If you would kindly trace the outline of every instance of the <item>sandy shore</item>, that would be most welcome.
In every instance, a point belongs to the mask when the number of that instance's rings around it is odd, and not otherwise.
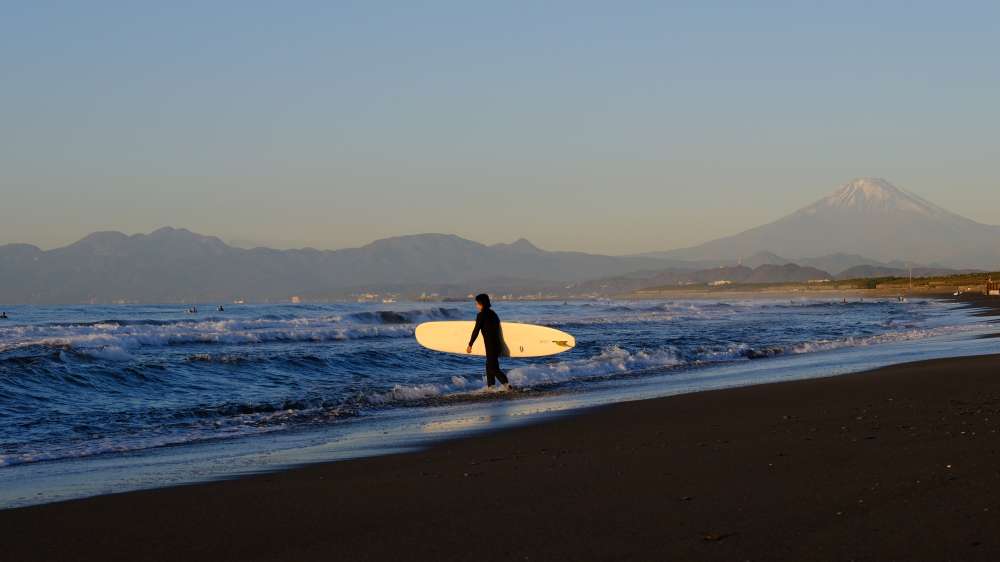
[[[1000,560],[1000,355],[898,365],[861,374],[709,392],[614,405],[503,432],[444,443],[422,452],[309,466],[275,474],[0,511],[4,560],[886,560]]]

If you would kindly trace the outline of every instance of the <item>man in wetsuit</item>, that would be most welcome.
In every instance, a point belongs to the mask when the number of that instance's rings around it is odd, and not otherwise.
[[[475,297],[476,306],[478,311],[475,325],[466,353],[471,353],[473,345],[478,336],[482,332],[486,353],[486,365],[487,387],[492,388],[496,379],[507,390],[511,389],[508,380],[499,365],[499,357],[505,348],[501,337],[500,320],[498,316],[492,309],[488,295],[480,294]]]

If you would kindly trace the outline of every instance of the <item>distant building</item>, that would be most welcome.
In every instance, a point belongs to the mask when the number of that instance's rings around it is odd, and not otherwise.
[[[728,280],[719,280],[709,283],[709,286],[721,286],[728,285],[732,284],[732,281]]]
[[[1000,296],[1000,281],[993,281],[991,277],[987,279],[986,288],[986,294],[992,296]]]
[[[290,300],[292,304],[300,304],[301,302],[301,297],[297,296],[292,296]]]

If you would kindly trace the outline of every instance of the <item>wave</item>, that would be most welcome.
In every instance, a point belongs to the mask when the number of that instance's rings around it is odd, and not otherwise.
[[[47,354],[53,349],[79,353],[102,359],[130,360],[130,352],[142,348],[198,344],[203,345],[244,345],[277,342],[329,342],[376,338],[402,338],[413,336],[412,319],[417,318],[415,313],[406,323],[386,322],[368,325],[328,319],[299,319],[282,321],[240,320],[209,321],[194,323],[146,324],[121,325],[95,324],[83,329],[41,330],[30,326],[11,337],[13,342],[0,345],[0,353],[23,352],[36,348]],[[26,360],[22,353],[14,357],[0,359]]]
[[[413,385],[396,384],[388,390],[371,393],[363,397],[363,401],[372,405],[385,405],[398,402],[422,401],[443,396],[454,393],[473,391],[479,389],[485,389],[485,383],[472,381],[462,376],[452,376],[450,383],[424,383]]]
[[[215,317],[209,317],[195,318],[191,318],[166,320],[148,319],[106,319],[93,321],[77,322],[48,322],[36,324],[42,326],[56,328],[91,327],[105,327],[109,328],[127,326],[162,326],[178,324],[192,324],[207,321],[215,321],[224,320],[223,318]]]
[[[522,366],[511,369],[507,374],[510,381],[517,386],[536,386],[557,384],[570,381],[613,375],[630,374],[651,370],[677,366],[686,363],[674,347],[663,348],[665,349],[629,351],[616,346],[609,346],[595,356],[583,359],[553,362]]]
[[[538,365],[521,366],[510,369],[506,373],[509,380],[514,386],[524,389],[552,386],[572,381],[576,382],[618,375],[631,375],[653,369],[661,369],[684,364],[674,349],[629,351],[616,346],[610,346],[593,357],[567,361],[555,361]],[[370,393],[364,397],[364,402],[378,406],[409,402],[423,402],[444,397],[455,399],[465,398],[474,399],[490,391],[482,379],[453,376],[448,383],[422,383],[413,385],[397,384],[388,390]]]
[[[980,326],[970,325],[949,326],[901,331],[858,337],[850,337],[838,339],[825,339],[806,342],[793,345],[787,351],[794,354],[810,353],[833,350],[850,347],[862,347],[890,343],[916,340],[968,331],[978,330]]]
[[[861,347],[922,339],[978,329],[975,323],[899,331],[863,336],[816,340],[779,345],[752,346],[746,343],[736,342],[716,348],[699,348],[685,353],[673,346],[657,349],[632,351],[616,346],[606,347],[592,357],[519,366],[507,371],[508,380],[516,386],[527,388],[549,386],[617,376],[632,376],[653,371],[657,372],[679,367],[716,364],[745,360],[756,360],[784,355],[793,355],[823,352],[852,347]],[[365,398],[369,403],[381,405],[396,402],[421,401],[451,395],[473,394],[485,390],[485,383],[479,379],[470,379],[456,376],[447,384],[428,383],[413,385],[396,385],[388,391],[375,393]]]
[[[354,313],[347,316],[350,320],[367,323],[390,324],[413,324],[433,320],[446,320],[457,319],[467,317],[460,309],[439,307],[431,309],[403,311],[391,311],[393,310],[362,312]]]
[[[845,305],[841,300],[801,299],[739,300],[730,302],[690,301],[642,302],[608,305],[587,303],[576,306],[582,314],[570,313],[563,315],[556,311],[546,316],[536,318],[534,322],[568,328],[603,325],[607,326],[648,323],[739,319],[743,316],[757,314],[762,312],[771,314],[800,313],[811,315],[837,310],[855,314],[882,313],[892,316],[904,315],[912,319],[924,318],[927,309],[923,306],[930,302],[921,300],[902,304],[891,298],[848,301]]]
[[[567,383],[621,376],[631,376],[689,366],[706,365],[745,360],[756,360],[784,355],[803,354],[921,339],[967,330],[974,330],[976,326],[949,326],[939,328],[919,329],[866,336],[827,340],[823,339],[786,345],[756,346],[736,342],[713,349],[701,348],[684,353],[673,346],[657,349],[632,351],[616,346],[606,347],[592,357],[519,366],[506,371],[507,377],[513,385],[523,388],[547,387]],[[473,396],[486,390],[485,383],[479,379],[470,379],[456,376],[448,383],[425,383],[413,385],[397,384],[387,391],[373,393],[364,398],[369,404],[379,405],[404,402],[420,402],[442,397]]]
[[[243,345],[276,342],[328,342],[374,338],[410,337],[413,332],[413,328],[362,327],[336,326],[326,327],[254,330],[230,330],[226,329],[195,331],[158,331],[138,333],[99,333],[37,339],[20,342],[0,349],[0,353],[29,348],[56,349],[100,359],[113,360],[127,360],[135,358],[130,354],[139,348],[199,344]]]
[[[0,362],[8,360],[25,361],[25,352],[38,348],[43,355],[55,350],[79,354],[102,360],[130,360],[134,351],[141,348],[196,344],[207,345],[243,345],[276,342],[326,342],[378,338],[400,338],[413,336],[413,324],[427,320],[459,318],[463,315],[455,307],[420,310],[359,312],[345,316],[295,317],[284,318],[273,315],[250,319],[182,319],[170,321],[150,320],[125,321],[109,320],[94,322],[32,325],[4,328],[0,336],[0,353],[20,352],[11,357],[0,357]]]

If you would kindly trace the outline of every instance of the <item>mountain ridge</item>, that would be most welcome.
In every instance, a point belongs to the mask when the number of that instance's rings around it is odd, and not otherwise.
[[[23,244],[0,245],[0,303],[160,302],[243,299],[256,300],[281,300],[296,295],[313,298],[342,298],[354,291],[448,286],[456,291],[477,288],[549,288],[577,281],[645,269],[663,269],[672,263],[665,260],[542,250],[524,238],[509,244],[489,246],[454,235],[434,233],[400,236],[377,240],[360,247],[337,250],[244,248],[231,247],[217,237],[198,234],[185,229],[164,227],[147,234],[128,235],[115,231],[94,232],[67,246],[46,250]]]

